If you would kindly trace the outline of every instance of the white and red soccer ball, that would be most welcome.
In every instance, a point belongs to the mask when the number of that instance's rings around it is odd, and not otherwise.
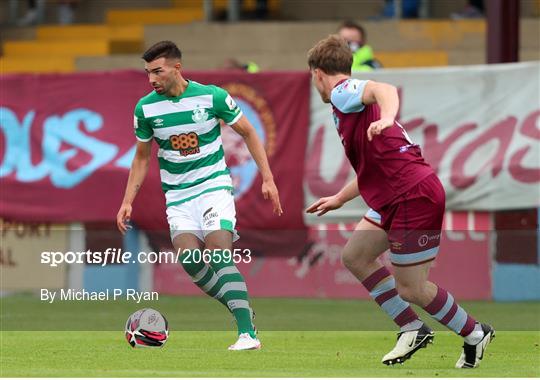
[[[127,320],[125,328],[125,336],[128,342],[133,348],[142,347],[162,347],[168,339],[169,333],[167,320],[161,313],[151,308],[139,310],[132,314]]]

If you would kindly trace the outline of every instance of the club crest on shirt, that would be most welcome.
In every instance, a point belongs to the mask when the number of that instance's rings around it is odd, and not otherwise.
[[[199,106],[197,106],[193,111],[192,120],[196,123],[201,123],[205,122],[208,118],[208,112],[203,108]]]

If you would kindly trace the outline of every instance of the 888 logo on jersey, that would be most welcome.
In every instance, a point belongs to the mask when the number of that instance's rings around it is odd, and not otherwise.
[[[182,156],[186,156],[199,153],[200,152],[199,143],[199,136],[194,131],[189,133],[183,133],[176,135],[172,135],[169,139],[171,146],[174,150],[178,150]]]

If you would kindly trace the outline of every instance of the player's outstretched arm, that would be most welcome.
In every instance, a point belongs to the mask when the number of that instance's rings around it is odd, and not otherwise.
[[[343,204],[359,196],[359,192],[357,179],[355,176],[355,178],[345,185],[336,195],[340,200]]]
[[[136,153],[132,163],[126,188],[124,197],[120,208],[117,215],[117,225],[119,230],[124,234],[128,228],[127,224],[131,216],[132,208],[132,204],[147,174],[150,160],[151,148],[151,141],[147,142],[137,141]]]
[[[263,180],[262,191],[264,199],[270,199],[273,206],[273,212],[280,216],[283,212],[280,202],[278,190],[274,182],[273,177],[263,145],[259,138],[255,129],[244,115],[237,122],[231,125],[231,126],[244,140],[249,150],[259,169]]]
[[[317,216],[321,216],[325,214],[329,211],[337,209],[343,206],[345,203],[358,196],[359,194],[358,186],[356,178],[355,178],[345,186],[336,194],[332,196],[328,197],[321,198],[306,209],[306,213],[316,213],[317,211]]]
[[[380,82],[368,81],[365,87],[362,97],[362,103],[367,105],[377,103],[379,106],[381,113],[381,118],[378,120],[371,123],[367,130],[368,140],[371,141],[374,136],[380,134],[385,129],[393,125],[399,108],[399,99],[396,87],[389,84]]]

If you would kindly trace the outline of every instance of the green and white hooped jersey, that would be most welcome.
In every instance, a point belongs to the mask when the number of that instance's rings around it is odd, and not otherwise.
[[[159,146],[158,155],[162,188],[165,193],[167,207],[180,204],[212,191],[223,189],[233,190],[232,181],[229,170],[226,165],[222,143],[219,118],[228,124],[235,124],[243,114],[231,96],[224,89],[211,85],[203,85],[190,80],[186,89],[179,97],[167,97],[153,91],[139,100],[135,109],[134,122],[135,134],[138,140],[146,142],[153,138]]]

